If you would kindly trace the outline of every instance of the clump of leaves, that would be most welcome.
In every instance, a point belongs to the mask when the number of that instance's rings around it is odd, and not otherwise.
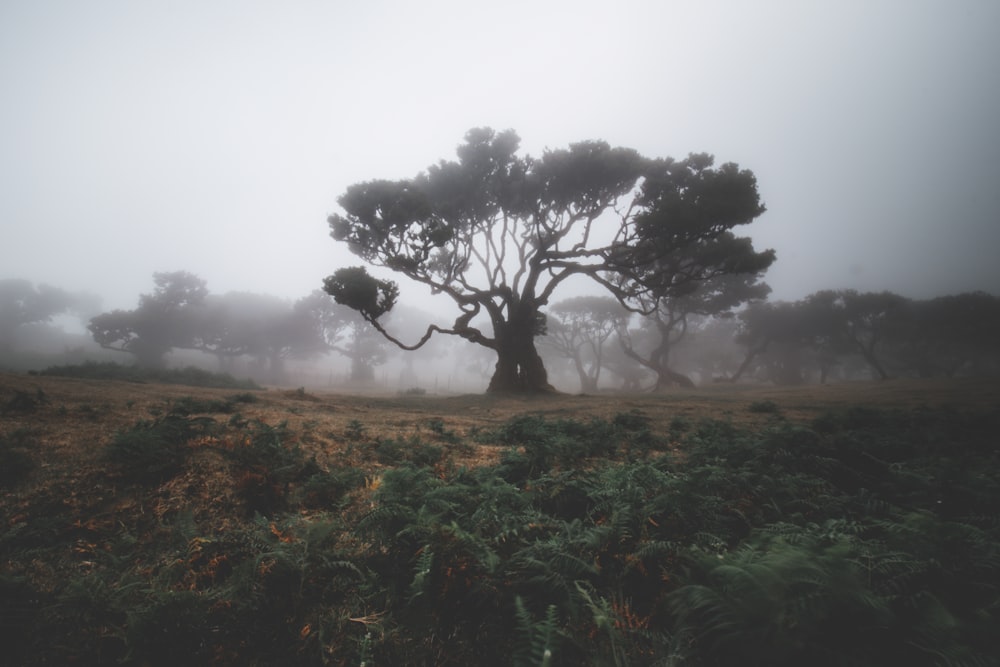
[[[379,462],[386,465],[394,465],[406,462],[419,466],[426,466],[433,465],[441,460],[444,455],[444,450],[440,446],[424,442],[416,436],[412,436],[407,439],[397,438],[387,438],[379,439],[374,449],[374,454]]]
[[[119,473],[128,480],[141,483],[152,483],[161,482],[177,474],[186,462],[188,440],[208,432],[215,426],[215,421],[206,417],[190,418],[175,414],[169,414],[154,420],[140,420],[130,430],[119,432],[105,448],[104,458],[118,469]]]
[[[366,436],[366,428],[361,421],[354,419],[348,422],[345,428],[344,434],[345,438],[354,441],[363,440]]]
[[[446,428],[444,421],[440,418],[433,418],[427,421],[427,428],[440,440],[448,443],[457,444],[460,440],[457,434],[453,431]]]
[[[189,396],[185,396],[173,401],[170,406],[170,413],[180,415],[186,416],[194,414],[231,413],[235,410],[234,404],[228,401],[219,400],[201,399]]]
[[[761,414],[776,414],[780,413],[780,408],[777,403],[771,400],[761,400],[759,401],[755,401],[749,404],[748,409],[749,412]]]
[[[539,415],[522,415],[513,418],[492,432],[492,439],[496,442],[517,448],[504,455],[502,462],[506,469],[505,478],[512,481],[542,474],[557,466],[568,468],[590,458],[611,458],[624,451],[629,458],[660,447],[662,442],[651,433],[647,417],[635,412],[616,415],[611,421],[592,419],[588,422],[567,419],[550,421]]]
[[[301,487],[302,501],[305,506],[315,508],[329,508],[336,507],[347,493],[362,486],[365,482],[365,476],[361,470],[351,467],[346,467],[337,470],[317,472],[306,479]]]
[[[236,412],[238,405],[256,403],[260,398],[255,394],[245,392],[230,396],[223,400],[217,399],[204,399],[187,396],[174,400],[170,405],[169,412],[180,415],[207,414],[219,413],[230,414]]]
[[[36,466],[30,452],[34,447],[34,443],[31,439],[29,433],[23,429],[19,429],[9,434],[0,436],[0,486],[6,487],[11,486],[23,480],[31,471]]]
[[[238,466],[234,474],[238,490],[243,497],[251,514],[256,513],[270,514],[284,507],[291,483],[308,477],[320,471],[315,461],[306,457],[299,443],[284,421],[274,426],[259,420],[238,423],[243,427],[243,432],[239,434],[235,445],[226,451]]]

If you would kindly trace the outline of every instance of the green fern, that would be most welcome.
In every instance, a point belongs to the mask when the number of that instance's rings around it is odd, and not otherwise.
[[[558,613],[555,605],[547,605],[544,618],[540,621],[536,621],[523,602],[522,598],[518,596],[515,600],[515,613],[517,634],[512,655],[513,667],[547,667],[552,664],[553,656],[556,651],[558,636]]]

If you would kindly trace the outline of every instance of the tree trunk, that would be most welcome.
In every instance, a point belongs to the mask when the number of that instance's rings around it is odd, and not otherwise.
[[[581,393],[596,393],[598,383],[597,378],[589,374],[582,360],[578,351],[575,351],[573,358],[574,365],[579,377],[581,389]]]
[[[861,345],[859,345],[863,357],[879,380],[886,380],[889,378],[888,374],[876,357],[873,350]]]
[[[534,312],[531,316],[505,323],[497,327],[496,338],[498,360],[487,390],[488,393],[553,393],[557,390],[549,384],[544,364],[534,345],[535,329]]]
[[[764,343],[757,347],[749,347],[746,355],[738,370],[726,381],[733,383],[737,382],[745,372],[749,369],[752,362],[758,355],[766,352],[770,342],[771,341],[766,339]]]

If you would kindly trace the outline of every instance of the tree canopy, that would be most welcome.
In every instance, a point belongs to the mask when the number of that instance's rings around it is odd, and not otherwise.
[[[450,326],[431,325],[415,344],[406,344],[390,335],[378,321],[399,298],[396,284],[368,274],[363,267],[344,267],[325,280],[324,288],[339,302],[358,310],[371,324],[402,348],[416,349],[436,332],[456,335],[495,351],[498,359],[488,391],[545,391],[551,388],[533,339],[544,330],[543,309],[559,286],[574,276],[589,277],[634,311],[645,308],[638,296],[678,294],[713,276],[747,269],[747,257],[711,254],[712,242],[737,225],[747,224],[763,212],[753,174],[728,163],[715,170],[711,156],[694,155],[683,161],[647,159],[632,149],[612,147],[604,141],[588,141],[546,151],[538,158],[519,154],[519,138],[512,130],[470,129],[454,161],[442,161],[410,179],[369,181],[350,186],[338,201],[344,212],[328,216],[331,234],[369,264],[396,272],[451,298],[461,312]],[[492,330],[472,325],[474,317],[484,313]]]
[[[2,279],[0,283],[0,352],[7,351],[12,345],[15,331],[24,325],[48,322],[55,316],[69,312],[74,312],[82,318],[87,317],[99,308],[100,298],[88,293],[72,293],[63,289],[43,284],[36,286],[26,279]]]

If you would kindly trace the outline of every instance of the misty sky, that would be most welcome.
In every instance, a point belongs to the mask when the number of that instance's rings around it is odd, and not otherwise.
[[[887,289],[918,298],[977,289],[1000,293],[1000,3],[995,0],[676,1],[562,2],[443,2],[7,0],[0,4],[0,278],[19,278],[103,294],[106,309],[135,307],[138,293],[151,291],[153,271],[189,270],[206,279],[212,293],[242,290],[298,298],[319,287],[324,276],[357,260],[328,236],[326,220],[346,186],[365,179],[409,177],[441,159],[450,159],[470,127],[514,128],[531,154],[586,139],[602,139],[658,158],[705,151],[755,171],[768,212],[744,232],[779,255],[767,278],[777,299],[796,299],[823,288]]]

